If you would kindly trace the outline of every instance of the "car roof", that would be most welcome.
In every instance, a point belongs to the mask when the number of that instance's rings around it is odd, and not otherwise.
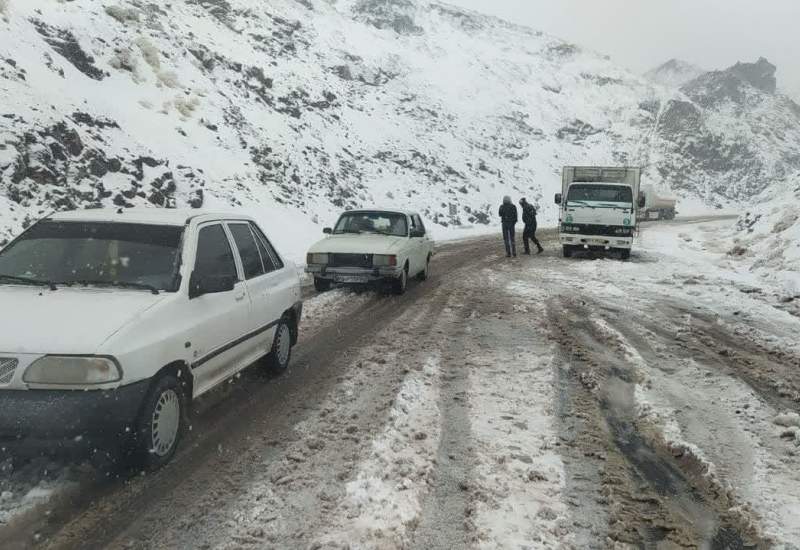
[[[342,213],[344,214],[359,213],[368,213],[383,212],[396,214],[400,214],[410,216],[419,215],[418,212],[392,208],[360,208],[362,209],[348,210]]]
[[[198,218],[200,222],[218,219],[230,219],[253,220],[248,216],[232,213],[218,213],[195,209],[179,209],[136,207],[132,208],[110,208],[75,210],[55,213],[45,219],[56,221],[73,221],[123,223],[136,223],[141,224],[185,226],[193,219]]]

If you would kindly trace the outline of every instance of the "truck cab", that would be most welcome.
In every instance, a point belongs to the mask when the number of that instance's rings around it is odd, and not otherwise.
[[[559,237],[564,257],[571,257],[574,253],[583,249],[618,252],[623,259],[629,258],[638,224],[637,214],[645,199],[640,193],[640,169],[627,167],[564,167],[562,174],[562,192],[555,195],[555,202],[560,206],[559,225]]]

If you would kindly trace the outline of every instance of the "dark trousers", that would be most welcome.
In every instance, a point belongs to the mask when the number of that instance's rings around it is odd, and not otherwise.
[[[522,237],[525,251],[526,255],[530,253],[530,246],[529,241],[532,241],[536,245],[538,250],[542,250],[541,245],[536,237],[537,226],[530,226],[526,225],[523,231]]]
[[[515,233],[515,226],[511,225],[503,224],[503,235],[506,252],[507,256],[516,256]]]

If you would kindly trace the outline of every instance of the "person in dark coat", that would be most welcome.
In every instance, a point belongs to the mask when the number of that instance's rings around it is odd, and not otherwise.
[[[499,215],[502,221],[502,228],[507,257],[517,256],[516,252],[515,237],[515,226],[518,220],[518,214],[516,206],[512,202],[510,196],[505,196],[499,210]]]
[[[524,225],[523,236],[524,252],[526,255],[530,255],[530,246],[529,241],[531,241],[537,246],[538,250],[537,254],[541,254],[544,250],[536,237],[537,223],[536,217],[537,213],[535,207],[529,203],[525,198],[520,198],[520,204],[522,208],[522,218]]]

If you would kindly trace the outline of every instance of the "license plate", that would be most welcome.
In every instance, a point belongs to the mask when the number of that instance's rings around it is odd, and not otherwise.
[[[588,244],[593,245],[605,245],[607,244],[605,240],[597,239],[588,239]]]
[[[334,278],[335,282],[340,283],[364,283],[368,281],[368,279],[366,276],[358,275],[335,275]]]

